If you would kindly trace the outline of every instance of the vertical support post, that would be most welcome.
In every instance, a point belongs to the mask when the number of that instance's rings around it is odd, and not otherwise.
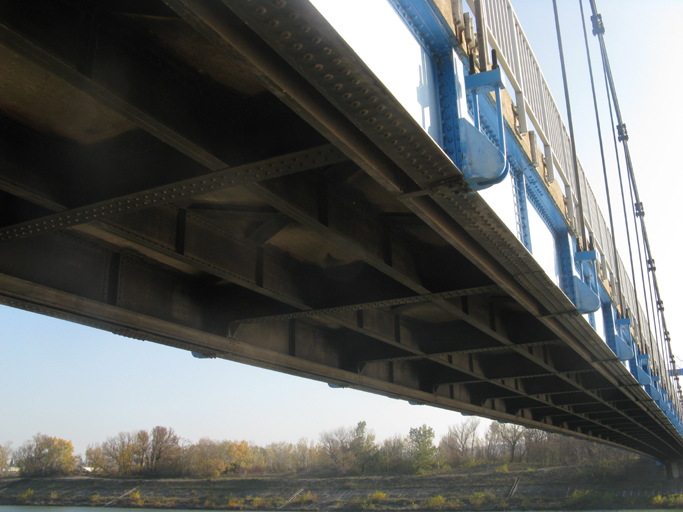
[[[475,14],[477,30],[477,42],[479,53],[479,66],[480,72],[488,71],[488,50],[487,37],[486,16],[484,0],[475,0]]]
[[[552,183],[555,181],[555,177],[554,166],[552,151],[550,144],[544,144],[544,150],[546,170],[549,182]]]
[[[441,120],[442,134],[442,147],[451,160],[457,165],[460,166],[462,151],[460,146],[459,123],[459,115],[457,103],[458,95],[458,87],[452,49],[450,47],[440,52],[432,62],[436,69]]]
[[[680,477],[680,463],[676,461],[666,461],[665,464],[667,479],[672,480],[670,479],[675,479]]]
[[[528,132],[526,113],[526,107],[523,86],[521,78],[522,74],[521,72],[520,57],[516,19],[511,5],[507,5],[509,24],[509,28],[511,39],[513,52],[512,59],[512,63],[514,74],[517,78],[518,85],[515,89],[515,102],[517,109],[517,113],[520,133],[524,134]]]
[[[518,231],[518,235],[520,239],[529,252],[533,253],[530,235],[530,231],[527,200],[526,195],[524,172],[519,171],[515,171],[512,176],[515,205],[515,211]]]
[[[616,346],[615,335],[615,327],[614,320],[613,307],[611,301],[606,302],[602,302],[603,328],[605,337],[607,344],[613,352],[617,352]]]
[[[573,279],[574,274],[573,269],[573,250],[568,232],[564,232],[555,237],[556,259],[556,265],[559,272],[560,280],[560,287],[571,301],[575,304],[576,300]]]

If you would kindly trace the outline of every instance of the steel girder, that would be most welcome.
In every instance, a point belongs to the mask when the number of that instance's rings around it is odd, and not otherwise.
[[[170,0],[131,7],[124,2],[101,7],[86,0],[30,1],[35,10],[0,7],[0,55],[12,79],[0,84],[3,165],[0,174],[4,226],[0,229],[0,296],[3,303],[91,325],[120,334],[405,399],[624,446],[660,459],[683,453],[680,440],[634,380],[485,204],[467,189],[458,170],[307,2],[227,2]],[[21,93],[42,79],[42,92]]]

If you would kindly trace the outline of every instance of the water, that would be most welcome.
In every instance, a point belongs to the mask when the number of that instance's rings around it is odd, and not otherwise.
[[[0,512],[130,512],[137,509],[126,508],[106,507],[79,507],[57,506],[27,506],[8,505],[4,506],[0,506]],[[583,511],[586,512],[665,512],[665,509],[650,509],[644,510],[630,509],[628,510],[613,510],[605,511],[601,510],[591,511]],[[199,509],[164,509],[146,508],[143,510],[158,511],[187,512],[215,512],[214,510],[210,511],[206,511]],[[562,512],[548,510],[542,512]],[[507,512],[522,512],[520,511],[511,510]],[[260,511],[263,512],[276,512],[274,511]],[[670,512],[669,508],[666,512]]]

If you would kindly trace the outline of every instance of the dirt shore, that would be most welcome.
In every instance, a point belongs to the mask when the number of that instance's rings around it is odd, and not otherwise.
[[[545,510],[572,509],[679,508],[683,505],[683,497],[677,498],[683,491],[683,480],[667,481],[662,469],[648,462],[626,470],[601,471],[575,467],[533,469],[510,466],[507,472],[485,467],[471,468],[421,476],[316,477],[296,475],[221,478],[216,480],[109,478],[83,476],[39,479],[0,478],[0,504],[99,506],[149,508],[240,510],[463,510],[515,510],[526,509]]]

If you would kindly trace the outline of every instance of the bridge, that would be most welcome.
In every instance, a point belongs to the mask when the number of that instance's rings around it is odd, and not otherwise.
[[[0,303],[187,350],[197,357],[223,358],[357,389],[626,448],[666,463],[669,475],[677,477],[683,457],[681,393],[639,200],[632,232],[643,252],[622,261],[609,225],[573,151],[573,141],[509,0],[390,0],[420,65],[398,70],[416,98],[402,98],[383,83],[308,0],[28,0],[0,5],[0,209]],[[539,216],[550,238],[553,272],[532,244],[531,215]],[[511,209],[506,213],[485,195],[505,183]],[[626,124],[617,118],[631,189],[637,189],[630,165]],[[593,11],[593,29],[605,49],[599,14]],[[642,287],[633,270],[639,259],[645,270]]]

